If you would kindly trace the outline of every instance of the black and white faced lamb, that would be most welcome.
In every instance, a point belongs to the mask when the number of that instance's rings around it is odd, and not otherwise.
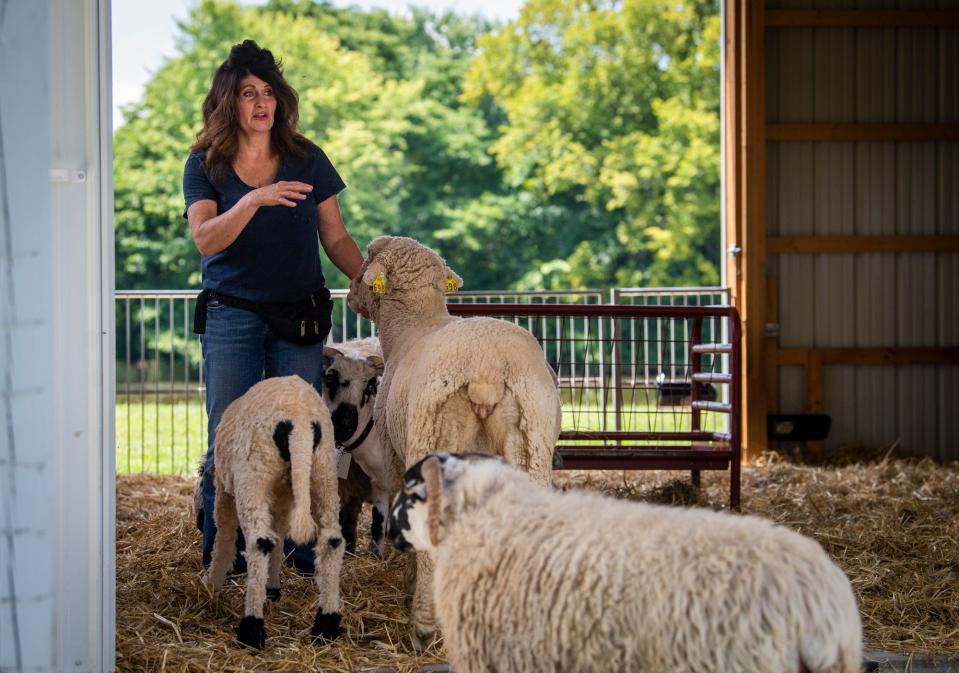
[[[341,616],[339,586],[344,547],[338,520],[339,512],[333,431],[329,412],[315,388],[296,375],[263,380],[227,407],[217,428],[214,452],[216,496],[214,514],[217,532],[211,564],[202,581],[213,590],[220,590],[234,559],[237,524],[243,532],[246,543],[247,582],[244,615],[236,631],[240,642],[259,649],[265,645],[264,604],[268,595],[274,600],[279,598],[283,541],[287,536],[298,544],[315,543],[315,581],[320,597],[312,632],[314,637],[331,640],[339,636]]]
[[[383,555],[385,522],[398,471],[394,469],[395,455],[387,455],[380,441],[380,434],[374,422],[373,412],[378,389],[384,366],[378,339],[372,337],[324,346],[324,373],[323,398],[330,410],[337,449],[349,455],[351,463],[356,463],[369,480],[372,505],[372,515],[370,552],[379,557]],[[348,551],[354,552],[356,543],[356,525],[361,503],[357,489],[347,489],[348,497],[341,501],[341,526]]]
[[[436,614],[452,669],[459,673],[512,672],[757,673],[860,673],[863,629],[848,578],[815,541],[763,519],[699,509],[683,509],[622,501],[583,491],[560,493],[534,483],[526,474],[489,455],[430,455],[407,471],[389,518],[388,533],[395,547],[429,554],[433,561]]]

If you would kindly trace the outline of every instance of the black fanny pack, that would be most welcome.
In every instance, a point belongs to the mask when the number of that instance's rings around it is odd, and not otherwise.
[[[275,335],[284,340],[295,344],[306,345],[314,345],[323,342],[331,330],[331,316],[333,304],[328,289],[322,287],[303,300],[292,302],[255,302],[235,297],[205,288],[198,296],[194,316],[194,333],[199,334],[205,333],[208,300],[216,300],[226,305],[255,313],[264,321]]]

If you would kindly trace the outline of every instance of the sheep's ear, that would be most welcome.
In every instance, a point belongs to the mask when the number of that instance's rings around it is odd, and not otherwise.
[[[378,355],[371,355],[367,357],[367,362],[374,367],[375,372],[380,376],[383,372],[385,367],[383,358]]]
[[[329,345],[324,345],[323,352],[323,358],[324,370],[329,368],[336,357],[342,355],[341,351],[334,347]]]
[[[442,507],[442,467],[438,458],[431,456],[425,460],[421,468],[421,474],[424,480],[427,492],[428,524],[430,541],[433,546],[438,545],[439,541],[440,514]]]
[[[377,295],[386,293],[386,275],[383,265],[378,261],[374,259],[369,265],[363,275],[363,283],[370,287],[372,293]]]
[[[460,289],[463,285],[463,281],[461,277],[446,266],[446,273],[447,273],[445,282],[446,286],[446,293],[453,293]]]

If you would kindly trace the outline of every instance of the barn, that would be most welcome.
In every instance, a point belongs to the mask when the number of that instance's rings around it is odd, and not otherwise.
[[[882,610],[912,624],[932,622],[939,636],[926,648],[905,623],[884,624],[883,637],[923,652],[957,652],[956,489],[959,448],[959,4],[954,0],[726,0],[723,4],[723,277],[742,330],[739,395],[725,401],[737,414],[743,461],[769,465],[770,450],[797,449],[813,461],[862,447],[907,451],[927,459],[901,468],[885,463],[871,473],[854,466],[827,473],[795,468],[816,484],[800,492],[786,484],[786,466],[743,477],[744,506],[798,527],[815,520],[839,541],[830,554],[857,556],[844,525],[860,517],[878,530],[926,531],[936,575],[915,578],[928,592],[891,598]],[[118,560],[118,506],[124,533],[147,524],[143,512],[175,495],[188,499],[182,483],[146,482],[139,493],[117,493],[114,422],[116,344],[110,100],[110,0],[0,0],[0,312],[3,430],[0,440],[0,671],[96,671],[161,669],[179,647],[188,650],[176,618],[157,608],[141,611],[165,640],[158,650],[128,634],[130,647],[152,651],[138,666],[118,660],[118,571],[132,573],[129,555]],[[914,566],[881,563],[881,552],[906,560],[915,538],[858,538],[865,557],[856,586],[885,588],[884,577],[914,573]],[[627,498],[645,483],[642,474],[618,472],[617,484],[600,486]],[[810,515],[802,520],[769,501],[776,492]],[[706,482],[714,504],[726,498],[725,481]],[[570,483],[588,485],[597,478],[586,473],[566,477]],[[369,566],[357,566],[357,579],[378,582]],[[255,659],[229,660],[238,669],[256,666]],[[857,501],[855,512],[834,504]],[[154,571],[176,562],[172,553]]]

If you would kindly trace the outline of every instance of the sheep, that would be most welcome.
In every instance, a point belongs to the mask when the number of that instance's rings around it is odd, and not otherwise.
[[[560,399],[556,377],[534,336],[512,323],[488,317],[454,318],[447,312],[445,294],[459,289],[463,282],[434,251],[409,238],[382,236],[370,242],[361,272],[352,281],[347,301],[354,310],[369,315],[377,325],[386,368],[374,412],[386,453],[397,456],[396,477],[430,452],[447,446],[500,455],[528,472],[540,484],[550,483],[553,451],[560,432]],[[436,635],[428,557],[417,556],[412,618],[414,647],[420,649]]]
[[[404,475],[404,487],[395,499],[387,530],[394,547],[428,553],[434,561],[435,609],[452,669],[459,673],[565,671],[812,673],[859,673],[862,653],[862,627],[850,581],[815,541],[758,517],[620,501],[594,493],[553,491],[533,483],[526,474],[490,456],[442,454],[425,457]]]
[[[221,588],[234,559],[237,524],[242,530],[246,543],[247,582],[244,615],[235,632],[240,643],[262,650],[266,637],[262,610],[267,596],[276,601],[280,594],[280,570],[283,542],[287,536],[300,545],[315,541],[316,583],[320,597],[312,632],[314,637],[333,641],[339,634],[341,620],[339,586],[344,548],[338,522],[339,511],[332,426],[329,413],[316,389],[298,376],[264,379],[227,407],[217,428],[214,455],[216,494],[214,518],[218,532],[210,566],[202,578],[205,585],[215,592]]]
[[[391,497],[396,488],[393,461],[391,457],[384,454],[373,418],[373,411],[380,379],[384,367],[378,339],[372,337],[324,346],[323,353],[325,371],[323,397],[330,410],[336,445],[350,455],[369,479],[370,497],[373,505],[370,552],[379,557],[383,556],[384,527]],[[341,524],[347,544],[347,551],[354,552],[356,537],[356,518],[362,503],[364,493],[347,493],[346,501],[342,498]],[[360,475],[354,475],[352,481],[360,480]]]

